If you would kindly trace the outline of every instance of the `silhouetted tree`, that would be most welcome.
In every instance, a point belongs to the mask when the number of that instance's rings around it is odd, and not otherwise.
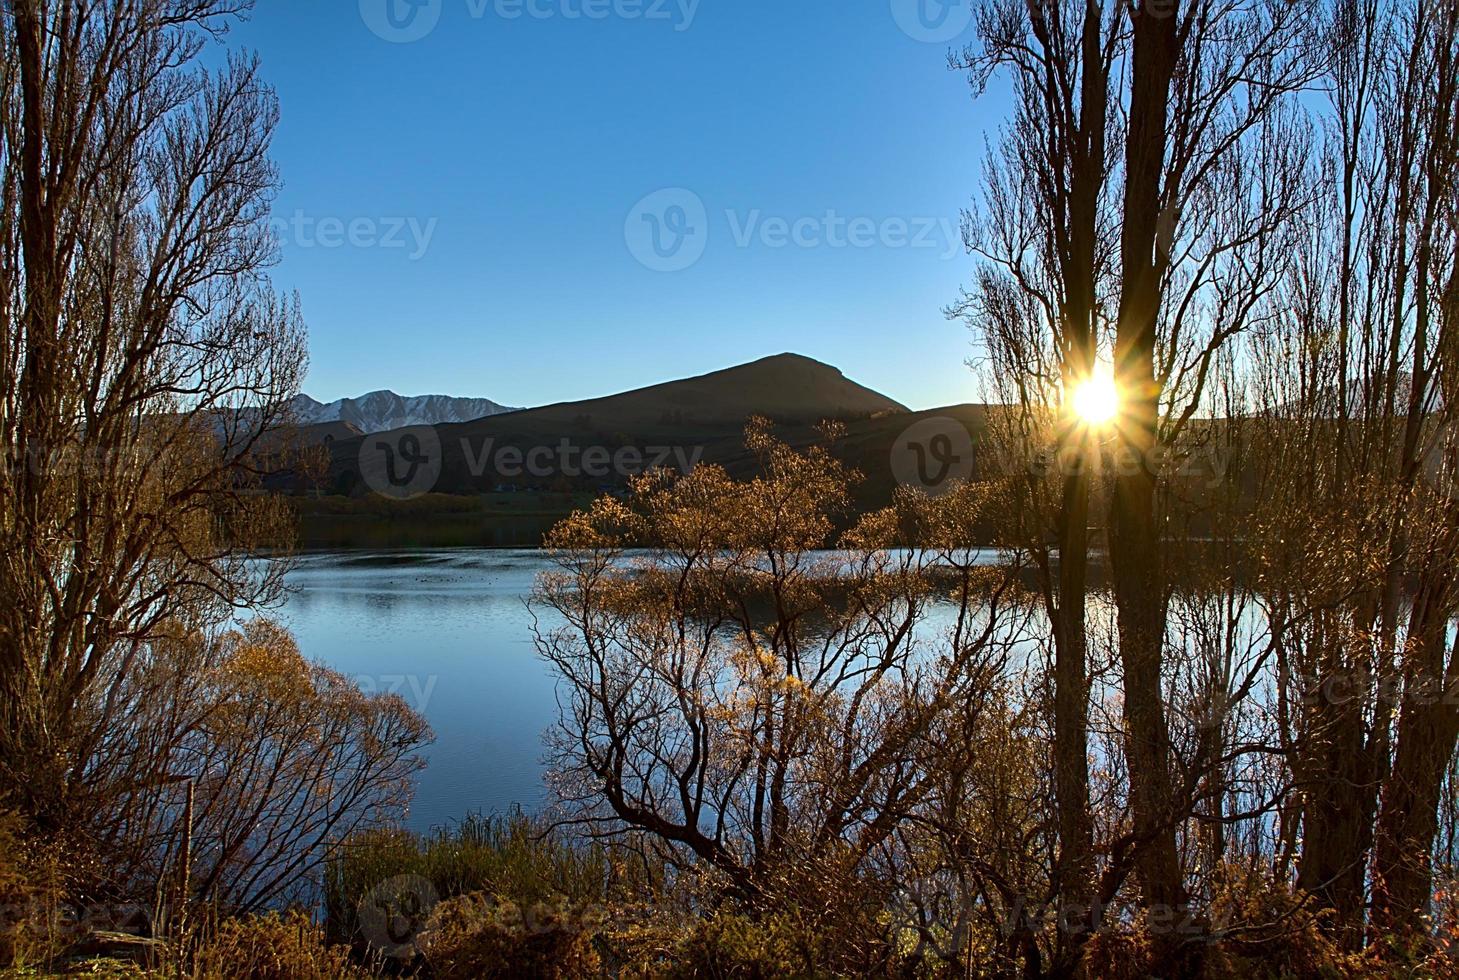
[[[304,332],[296,305],[274,293],[264,273],[276,249],[266,219],[278,178],[267,154],[278,109],[251,56],[233,55],[211,70],[199,61],[204,46],[250,6],[245,0],[16,0],[0,13],[0,145],[4,166],[0,197],[0,316],[0,439],[10,456],[0,478],[0,796],[43,832],[80,825],[122,790],[93,765],[96,746],[121,708],[120,693],[152,642],[176,627],[204,629],[276,595],[281,565],[249,559],[257,546],[289,539],[285,503],[248,491],[259,475],[251,453],[296,389],[305,365]]]
[[[1055,642],[1054,699],[1058,730],[1062,905],[1087,908],[1096,888],[1085,767],[1088,691],[1085,601],[1094,435],[1070,416],[1070,395],[1106,358],[1123,400],[1113,428],[1107,529],[1115,601],[1135,867],[1147,907],[1182,914],[1187,898],[1177,833],[1194,805],[1181,788],[1193,782],[1173,755],[1163,677],[1170,575],[1162,537],[1169,513],[1170,457],[1179,455],[1190,422],[1209,399],[1213,366],[1227,342],[1253,325],[1261,299],[1275,287],[1295,236],[1293,221],[1305,191],[1298,174],[1306,137],[1294,97],[1319,69],[1306,38],[1315,5],[1222,2],[1065,5],[998,1],[981,6],[978,43],[953,62],[970,70],[977,88],[1004,70],[1014,83],[1014,115],[989,165],[988,190],[967,223],[968,248],[984,261],[973,288],[955,310],[975,328],[994,389],[1014,410],[1000,437],[1006,462],[1019,469],[1048,450],[1061,488],[1052,494],[1038,471],[1029,477],[1024,542],[1039,558]],[[1075,932],[1099,926],[1096,919],[1063,916]],[[1083,938],[1075,935],[1064,952],[1069,969]],[[1117,861],[1099,874],[1120,875]]]

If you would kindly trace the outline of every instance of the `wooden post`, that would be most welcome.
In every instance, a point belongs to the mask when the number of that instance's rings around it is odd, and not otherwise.
[[[177,921],[177,930],[180,935],[186,922],[186,911],[190,896],[190,874],[192,855],[195,791],[195,785],[193,779],[187,779],[184,811],[182,822],[182,838],[179,856],[178,878],[177,885],[178,891],[175,905]]]

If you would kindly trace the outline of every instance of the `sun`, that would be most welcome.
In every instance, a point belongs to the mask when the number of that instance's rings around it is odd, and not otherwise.
[[[1119,409],[1119,393],[1112,379],[1105,377],[1094,377],[1079,383],[1075,388],[1072,395],[1072,407],[1075,415],[1087,425],[1101,426],[1113,420]]]

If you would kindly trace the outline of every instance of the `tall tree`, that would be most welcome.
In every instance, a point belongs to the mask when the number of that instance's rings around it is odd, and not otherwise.
[[[1459,733],[1459,665],[1451,630],[1459,604],[1459,502],[1455,496],[1452,414],[1459,401],[1459,386],[1455,382],[1459,353],[1459,7],[1420,2],[1399,18],[1397,36],[1403,43],[1378,106],[1385,115],[1385,162],[1398,206],[1392,221],[1393,270],[1397,273],[1390,324],[1393,352],[1408,344],[1406,379],[1389,367],[1386,397],[1402,421],[1393,427],[1401,498],[1400,524],[1390,538],[1387,583],[1383,605],[1385,653],[1396,649],[1391,639],[1399,613],[1393,600],[1406,581],[1412,583],[1403,647],[1389,676],[1402,678],[1391,771],[1382,786],[1373,869],[1375,918],[1379,927],[1422,931],[1432,889],[1431,863],[1441,791]]]
[[[969,71],[980,89],[1002,67],[1012,73],[1017,115],[992,162],[985,212],[967,223],[967,245],[991,265],[956,311],[975,329],[994,378],[1006,382],[998,394],[1019,410],[992,426],[1005,455],[1024,478],[1013,483],[1022,502],[1019,512],[1006,514],[1013,545],[1030,553],[1053,638],[1054,779],[1059,851],[1055,882],[1061,965],[1071,966],[1084,939],[1095,927],[1095,845],[1088,772],[1089,676],[1085,619],[1089,569],[1089,533],[1094,434],[1063,411],[1068,392],[1094,376],[1101,331],[1106,318],[1099,290],[1108,273],[1108,249],[1101,225],[1107,218],[1109,76],[1118,38],[1118,19],[1097,4],[1039,4],[1012,0],[985,5],[976,20],[982,47],[966,51],[956,63]],[[1045,487],[1045,475],[1026,464],[1051,424],[1059,431],[1056,458],[1070,464],[1053,475],[1058,488]]]
[[[1321,53],[1323,102],[1312,100],[1327,137],[1308,167],[1313,199],[1298,260],[1272,316],[1274,342],[1251,355],[1259,368],[1274,467],[1286,471],[1272,486],[1292,500],[1265,499],[1270,556],[1304,575],[1275,574],[1269,579],[1270,616],[1281,637],[1282,740],[1298,793],[1283,819],[1299,887],[1331,911],[1327,919],[1349,947],[1362,944],[1365,926],[1416,931],[1429,900],[1430,867],[1441,789],[1454,748],[1448,649],[1455,608],[1452,448],[1448,443],[1455,334],[1451,317],[1455,247],[1455,26],[1453,5],[1342,0],[1323,9]]]
[[[1173,759],[1163,684],[1169,583],[1162,540],[1170,474],[1168,461],[1207,396],[1212,369],[1226,343],[1252,325],[1261,301],[1279,282],[1303,188],[1295,175],[1306,135],[1291,115],[1294,96],[1315,72],[1304,27],[1313,5],[1194,0],[1190,3],[1085,5],[989,3],[979,17],[980,45],[958,62],[973,69],[979,87],[996,68],[1011,67],[1017,92],[1015,121],[989,177],[987,204],[970,220],[970,245],[989,262],[959,309],[994,351],[993,365],[1019,405],[1041,404],[1044,418],[1061,416],[1072,384],[1089,377],[1099,351],[1109,352],[1123,404],[1116,422],[1109,537],[1122,673],[1126,760],[1133,817],[1130,849],[1147,906],[1176,913],[1186,904],[1177,833],[1192,810],[1193,777]],[[1060,567],[1055,636],[1083,628],[1082,603],[1065,591],[1085,585],[1084,486],[1070,473],[1056,510]],[[1078,648],[1065,640],[1054,671],[1070,723],[1079,710]],[[1065,852],[1079,853],[1082,829],[1060,801]],[[1070,772],[1081,738],[1072,735],[1055,768]],[[1105,895],[1123,870],[1117,860],[1101,876]],[[1078,780],[1067,779],[1065,800],[1072,805]]]
[[[251,57],[234,55],[214,70],[201,65],[202,49],[250,6],[247,0],[15,0],[0,15],[0,149],[5,163],[0,191],[0,302],[0,441],[11,455],[0,482],[0,794],[42,831],[71,826],[115,792],[89,759],[137,659],[168,629],[204,627],[275,595],[280,568],[248,559],[253,546],[287,537],[285,505],[247,492],[259,474],[255,451],[297,385],[305,364],[304,332],[296,305],[276,295],[264,273],[275,247],[266,222],[277,176],[267,154],[278,110]]]

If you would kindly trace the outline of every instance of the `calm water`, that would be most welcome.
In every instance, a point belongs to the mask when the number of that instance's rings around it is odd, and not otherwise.
[[[303,556],[289,578],[293,591],[278,617],[293,630],[305,655],[353,677],[365,690],[395,692],[427,718],[437,738],[426,750],[427,767],[420,775],[409,826],[421,830],[455,821],[472,811],[501,812],[518,805],[531,812],[545,803],[543,734],[558,716],[553,682],[546,664],[536,656],[526,602],[537,574],[551,566],[536,550],[434,549],[397,551],[316,553]],[[954,610],[949,605],[940,619],[951,626]]]
[[[290,577],[293,593],[278,616],[292,628],[305,654],[355,678],[366,689],[394,691],[427,717],[437,737],[427,751],[428,766],[421,774],[409,824],[417,830],[452,821],[473,810],[536,809],[544,799],[541,735],[557,716],[553,682],[533,648],[526,600],[536,574],[548,567],[541,553],[529,550],[471,550],[307,554]]]

